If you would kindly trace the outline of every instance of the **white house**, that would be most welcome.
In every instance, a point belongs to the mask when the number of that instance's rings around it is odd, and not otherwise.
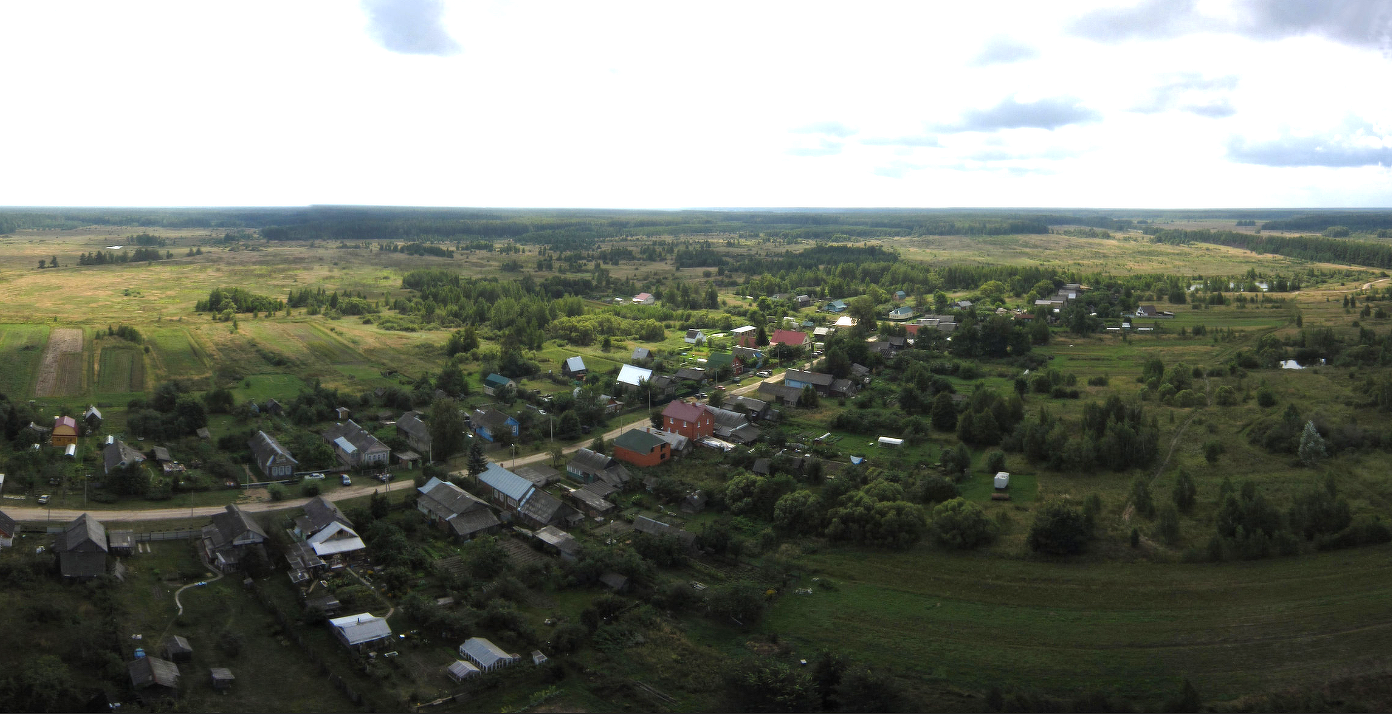
[[[359,614],[331,619],[329,623],[336,637],[346,646],[356,648],[372,647],[376,643],[391,637],[392,633],[386,619],[374,616],[370,613]]]
[[[634,387],[638,387],[652,378],[652,370],[631,365],[623,365],[617,378],[617,382],[623,384]]]

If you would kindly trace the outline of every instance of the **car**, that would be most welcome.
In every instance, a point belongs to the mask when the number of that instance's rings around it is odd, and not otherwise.
[[[393,476],[390,472],[385,472],[376,475],[375,478],[381,482],[386,483],[392,480]]]
[[[699,392],[694,395],[698,399],[707,399],[709,395],[705,392]]]
[[[726,390],[726,386],[724,385],[718,385],[714,388],[718,391],[724,391]]]
[[[50,499],[50,495],[46,494],[39,496],[37,500],[38,504],[43,505],[48,503]]]
[[[304,480],[322,480],[326,478],[325,474],[318,472],[314,472],[304,476]]]
[[[761,378],[767,378],[771,377],[771,371],[758,371],[755,375]]]
[[[347,474],[342,474],[341,477],[341,484],[344,486],[350,486],[352,482],[350,476]]]

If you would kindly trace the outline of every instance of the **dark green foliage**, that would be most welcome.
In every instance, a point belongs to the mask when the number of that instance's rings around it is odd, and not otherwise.
[[[1352,520],[1348,500],[1337,497],[1337,490],[1332,478],[1327,478],[1324,487],[1311,488],[1297,498],[1288,515],[1290,525],[1292,530],[1302,535],[1308,540],[1312,540],[1319,536],[1336,533],[1348,527]]]
[[[439,460],[443,460],[463,449],[466,438],[464,434],[465,426],[458,402],[450,398],[442,398],[432,401],[427,418],[427,425],[431,438],[431,458]]]
[[[1192,507],[1196,501],[1197,488],[1188,472],[1182,468],[1177,475],[1175,486],[1172,491],[1172,500],[1179,509],[1186,511]]]
[[[996,534],[995,524],[987,518],[980,506],[961,498],[954,498],[938,505],[933,511],[932,527],[934,535],[938,542],[948,547],[960,549],[972,549],[991,542]]]
[[[1028,546],[1035,552],[1056,555],[1069,555],[1082,552],[1092,536],[1092,526],[1082,512],[1061,501],[1050,501],[1043,506],[1033,521],[1027,539]]]
[[[195,306],[196,312],[210,312],[215,314],[230,310],[235,313],[264,312],[278,312],[284,309],[284,301],[252,293],[244,289],[234,287],[232,288],[215,288],[211,290],[207,299],[198,301]]]
[[[1156,530],[1157,535],[1168,545],[1175,545],[1180,540],[1180,523],[1179,514],[1175,506],[1167,504],[1159,509]]]
[[[740,662],[730,668],[724,677],[725,707],[726,711],[759,712],[807,712],[821,710],[821,703],[811,677],[806,671],[794,669],[786,663],[761,659]]]
[[[1133,483],[1130,497],[1131,503],[1135,506],[1136,512],[1147,518],[1155,517],[1156,510],[1152,495],[1149,488],[1148,480],[1144,477],[1138,477]]]

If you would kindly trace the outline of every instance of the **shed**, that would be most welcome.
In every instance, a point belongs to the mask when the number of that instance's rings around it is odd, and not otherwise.
[[[225,668],[210,668],[211,682],[214,689],[219,690],[224,690],[229,688],[236,679],[229,669]]]
[[[192,658],[193,651],[187,639],[181,636],[174,635],[165,639],[163,643],[163,651],[165,658],[175,662],[189,662]]]
[[[154,686],[172,690],[177,689],[180,675],[176,664],[167,660],[151,656],[142,656],[128,663],[128,672],[133,686],[137,689],[143,689]]]
[[[531,653],[531,657],[533,664],[539,666],[550,660],[546,655],[539,650],[535,650]]]
[[[628,578],[618,573],[610,571],[603,574],[599,577],[600,582],[610,589],[615,592],[622,592],[627,588],[628,582]]]
[[[1003,489],[1007,488],[1009,484],[1010,474],[1007,472],[998,472],[994,478],[994,487],[997,489]]]
[[[903,445],[903,438],[895,438],[882,436],[878,438],[878,445],[880,446],[899,447]]]

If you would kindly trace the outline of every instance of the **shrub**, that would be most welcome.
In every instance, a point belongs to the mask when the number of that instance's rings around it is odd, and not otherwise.
[[[982,509],[976,504],[959,497],[940,504],[933,511],[933,533],[937,541],[946,546],[959,549],[973,549],[990,542],[996,535],[995,524],[988,519]]]
[[[1272,391],[1264,388],[1258,391],[1257,400],[1259,406],[1263,408],[1268,408],[1274,406],[1276,403],[1276,398]]]
[[[1092,528],[1082,512],[1061,501],[1051,501],[1045,505],[1036,516],[1027,537],[1027,544],[1033,552],[1057,555],[1068,555],[1082,552],[1092,535]]]
[[[997,450],[989,453],[986,462],[986,470],[991,473],[1005,471],[1006,455],[1001,451]]]

